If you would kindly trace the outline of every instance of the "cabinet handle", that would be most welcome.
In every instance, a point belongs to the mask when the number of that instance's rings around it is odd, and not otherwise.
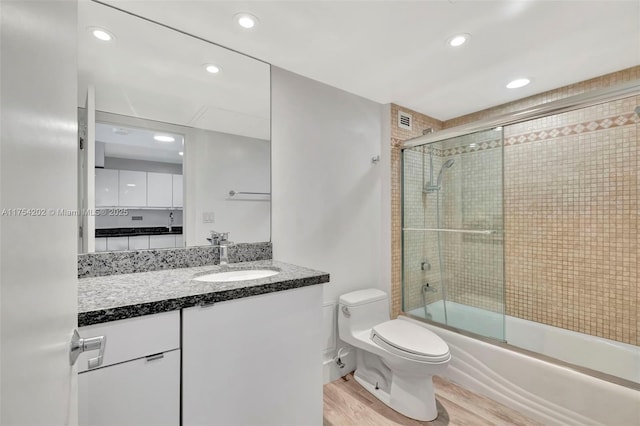
[[[164,353],[158,353],[160,354],[151,355],[146,357],[146,361],[149,362],[160,359],[164,358]]]

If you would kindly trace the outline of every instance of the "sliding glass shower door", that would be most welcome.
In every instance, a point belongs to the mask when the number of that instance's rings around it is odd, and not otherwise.
[[[403,155],[403,310],[411,315],[488,337],[504,340],[504,264],[503,201],[502,194],[503,156],[502,129],[495,129],[405,149]]]

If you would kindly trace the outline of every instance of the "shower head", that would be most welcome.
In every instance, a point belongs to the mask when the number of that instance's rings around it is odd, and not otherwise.
[[[455,160],[453,159],[449,159],[443,164],[441,170],[445,168],[450,168],[455,162]]]
[[[456,160],[452,159],[448,159],[442,166],[439,173],[437,178],[437,182],[436,186],[439,188],[441,184],[442,176],[444,170],[452,167]]]

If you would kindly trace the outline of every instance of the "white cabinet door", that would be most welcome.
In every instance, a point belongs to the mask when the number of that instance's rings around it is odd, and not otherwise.
[[[99,238],[95,238],[95,252],[102,252],[107,251],[107,238],[105,237],[97,237]]]
[[[183,207],[183,175],[172,175],[173,195],[172,197],[173,201],[173,207]]]
[[[101,207],[118,206],[118,170],[108,169],[95,169],[95,203],[96,207]]]
[[[147,177],[147,172],[119,170],[119,202],[118,206],[129,207],[146,207]]]
[[[129,246],[128,250],[134,250],[149,249],[149,236],[129,236],[128,239]]]
[[[220,425],[323,425],[322,391],[322,285],[301,288],[219,303],[206,307],[194,307],[183,310],[182,347],[183,358],[182,383],[183,426],[215,424]]]
[[[173,178],[171,174],[163,173],[157,173],[149,172],[147,175],[147,207],[172,207]]]
[[[154,248],[171,248],[175,247],[175,235],[171,234],[172,235],[153,235],[149,236],[149,248],[153,249]]]
[[[128,244],[128,237],[107,237],[107,251],[116,251],[127,250],[129,249]]]
[[[176,235],[175,236],[175,247],[181,248],[179,247],[184,247],[184,239],[182,234]]]
[[[178,426],[180,422],[180,349],[160,354],[84,372],[78,375],[79,408],[79,426],[123,426],[166,425]]]

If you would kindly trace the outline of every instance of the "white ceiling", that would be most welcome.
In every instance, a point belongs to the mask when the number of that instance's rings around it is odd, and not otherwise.
[[[444,120],[604,74],[640,64],[640,0],[509,1],[281,1],[154,1],[106,0],[116,6],[204,38],[308,77],[382,103],[394,102]],[[239,11],[248,11],[259,17],[260,23],[253,31],[241,30],[231,19]],[[447,38],[458,33],[471,33],[471,42],[455,50],[446,45]],[[522,76],[532,78],[532,84],[522,89],[509,90],[504,87],[510,80]]]
[[[105,156],[110,157],[182,164],[184,158],[178,153],[184,151],[184,139],[183,135],[162,131],[156,131],[106,123],[96,123],[96,142],[101,142],[105,144]],[[155,135],[170,136],[174,138],[174,142],[159,142],[154,139]]]
[[[134,117],[262,139],[270,139],[270,76],[269,65],[237,53],[94,2],[80,1],[79,7],[78,42],[79,106],[85,106],[86,89],[89,84],[96,86],[96,110]],[[116,39],[108,42],[100,41],[91,34],[90,27],[106,28]],[[221,72],[214,75],[206,72],[203,65],[210,62],[221,67]]]

